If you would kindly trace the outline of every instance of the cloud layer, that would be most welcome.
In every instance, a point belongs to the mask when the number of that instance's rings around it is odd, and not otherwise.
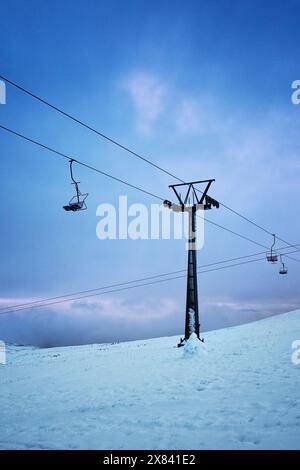
[[[158,119],[165,108],[165,103],[167,92],[167,87],[162,81],[148,73],[142,72],[132,76],[123,82],[123,88],[128,94],[136,114],[136,125],[139,132],[146,134],[150,132]]]
[[[28,310],[0,317],[1,339],[12,344],[33,345],[39,347],[49,347],[122,341],[183,334],[185,313],[184,308],[180,308],[173,299],[167,298],[156,299],[140,302],[127,302],[123,299],[107,298],[101,300],[87,301],[76,301],[45,308]],[[201,324],[201,330],[206,331],[261,319],[268,316],[300,308],[300,299],[296,299],[292,302],[275,302],[267,299],[261,302],[250,300],[244,301],[233,298],[226,301],[211,299],[200,306]]]

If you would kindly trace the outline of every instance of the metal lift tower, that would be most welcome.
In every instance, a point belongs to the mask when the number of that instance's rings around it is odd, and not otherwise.
[[[164,205],[177,212],[182,212],[187,211],[189,214],[189,228],[188,251],[187,287],[186,298],[185,333],[184,339],[177,345],[182,347],[192,334],[195,333],[200,341],[200,328],[198,304],[197,274],[196,227],[196,216],[197,210],[207,210],[213,207],[219,208],[219,202],[207,195],[207,193],[214,179],[198,181],[173,185],[169,186],[174,192],[178,200],[179,204],[174,204],[169,201],[164,201]],[[185,198],[182,197],[180,191],[187,188]],[[196,189],[195,185],[206,185],[202,190]]]

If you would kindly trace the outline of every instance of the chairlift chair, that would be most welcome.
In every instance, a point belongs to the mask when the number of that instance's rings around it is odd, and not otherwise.
[[[88,193],[86,193],[82,194],[79,189],[79,182],[76,181],[73,176],[73,170],[72,166],[74,161],[72,158],[69,163],[70,163],[70,171],[72,182],[75,186],[76,191],[76,195],[72,197],[68,204],[62,207],[65,211],[69,211],[76,212],[82,210],[86,210],[87,208],[85,201],[88,195]]]
[[[274,264],[277,263],[278,259],[278,255],[274,254],[274,252],[270,251],[269,253],[268,251],[266,257],[268,262],[270,262]]]
[[[271,250],[267,252],[266,257],[267,261],[273,263],[273,264],[277,262],[278,260],[278,255],[274,251],[273,249],[276,242],[276,237],[274,233],[273,236],[273,243],[270,249]]]
[[[79,192],[77,197],[77,195],[72,198],[67,205],[63,206],[64,210],[69,211],[75,212],[81,210],[86,210],[87,208],[85,201],[85,200],[88,195],[88,193],[82,194]]]
[[[288,274],[288,269],[285,265],[285,264],[282,260],[282,255],[280,255],[280,258],[281,266],[279,270],[279,274],[285,275]]]

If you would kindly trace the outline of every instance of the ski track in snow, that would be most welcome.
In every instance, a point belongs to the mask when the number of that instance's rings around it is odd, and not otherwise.
[[[291,360],[293,340],[300,339],[300,310],[245,325],[205,333],[204,354],[186,358],[181,347],[177,349],[178,337],[171,337],[108,345],[100,344],[48,349],[38,349],[22,347],[9,347],[7,353],[7,366],[0,365],[1,388],[0,405],[0,449],[277,449],[300,449],[300,365],[294,365]]]

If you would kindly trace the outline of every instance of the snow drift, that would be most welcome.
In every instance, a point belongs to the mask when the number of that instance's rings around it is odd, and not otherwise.
[[[182,348],[177,348],[178,337],[173,337],[116,344],[101,344],[40,350],[26,347],[9,347],[7,351],[7,365],[0,365],[1,388],[0,407],[0,449],[249,449],[300,449],[300,367],[292,359],[292,346],[300,337],[300,310],[249,324],[205,333],[205,353],[202,348],[199,355],[184,353]]]

